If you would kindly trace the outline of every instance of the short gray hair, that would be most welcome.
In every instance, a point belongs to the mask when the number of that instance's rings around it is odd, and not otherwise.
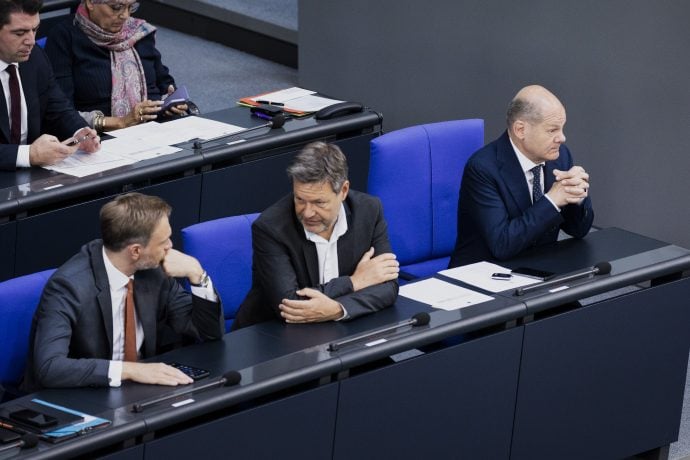
[[[510,128],[518,119],[522,119],[530,123],[535,124],[540,123],[543,119],[542,113],[539,107],[534,103],[522,98],[516,97],[509,104],[507,112],[507,126]]]
[[[295,158],[293,162],[287,169],[287,173],[293,182],[296,181],[303,183],[320,183],[327,181],[331,186],[334,192],[339,193],[343,185],[348,178],[348,167],[346,157],[338,146],[334,144],[329,144],[322,142],[314,142],[305,146],[302,150]]]

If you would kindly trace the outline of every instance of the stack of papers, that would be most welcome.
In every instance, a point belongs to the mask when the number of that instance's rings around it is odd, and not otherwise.
[[[493,297],[458,286],[436,278],[432,278],[407,284],[400,287],[398,295],[430,305],[431,307],[449,311],[485,302],[493,299]]]
[[[109,132],[114,138],[101,142],[101,149],[97,152],[90,154],[80,150],[57,164],[44,167],[53,171],[78,177],[82,177],[98,173],[144,160],[171,154],[182,150],[172,145],[198,138],[203,140],[223,136],[230,135],[243,130],[241,127],[204,118],[194,116],[181,118],[165,123],[149,122],[122,129]]]
[[[510,279],[504,280],[495,280],[490,276],[494,273],[511,273],[510,269],[488,262],[480,262],[445,270],[439,272],[439,274],[461,281],[465,283],[494,293],[516,288],[536,283],[540,281],[531,278],[513,274]]]
[[[247,106],[258,106],[262,104],[272,104],[282,106],[285,111],[299,116],[315,112],[329,106],[344,101],[317,96],[315,91],[305,89],[297,87],[292,87],[286,89],[262,94],[255,96],[240,99],[239,104]]]

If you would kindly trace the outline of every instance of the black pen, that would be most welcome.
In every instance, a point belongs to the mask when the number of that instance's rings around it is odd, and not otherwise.
[[[284,104],[282,103],[269,101],[263,100],[257,100],[256,102],[259,104],[271,105],[280,106],[284,106]]]

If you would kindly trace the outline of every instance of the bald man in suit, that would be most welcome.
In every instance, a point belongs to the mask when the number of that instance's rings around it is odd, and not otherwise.
[[[499,261],[511,258],[532,247],[556,241],[560,229],[576,238],[584,237],[592,226],[594,214],[589,193],[589,174],[580,166],[575,166],[570,151],[565,145],[564,126],[566,122],[566,110],[556,96],[542,86],[532,85],[520,90],[510,104],[507,119],[508,128],[498,139],[480,149],[468,160],[463,174],[458,207],[458,231],[456,245],[448,267],[464,265],[484,260]]]

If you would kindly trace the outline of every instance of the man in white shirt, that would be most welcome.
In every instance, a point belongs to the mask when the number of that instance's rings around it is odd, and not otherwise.
[[[197,341],[222,339],[224,331],[222,308],[208,276],[196,259],[171,248],[170,206],[158,197],[132,193],[119,196],[102,207],[100,216],[102,240],[95,240],[83,246],[81,251],[56,271],[46,285],[33,321],[28,363],[23,388],[30,391],[46,387],[119,386],[123,380],[154,384],[173,385],[192,383],[192,379],[177,369],[162,363],[142,363],[136,361],[159,354],[160,330],[167,325],[177,333]],[[184,291],[175,278],[187,278],[192,286],[192,295]]]
[[[391,250],[381,203],[377,198],[350,189],[347,177],[347,163],[344,155],[336,145],[316,142],[306,146],[287,170],[293,182],[293,192],[265,210],[252,226],[253,252],[252,288],[240,307],[232,326],[233,330],[264,321],[280,320],[290,323],[302,323],[347,320],[391,306],[397,297],[399,264]]]
[[[18,167],[42,166],[55,164],[80,149],[87,152],[96,152],[100,147],[100,140],[96,132],[90,128],[74,109],[55,82],[51,66],[43,50],[35,45],[36,31],[40,23],[39,12],[43,2],[39,0],[9,0],[0,2],[0,81],[3,91],[0,101],[0,170],[13,170]]]
[[[509,259],[534,246],[556,241],[560,229],[577,238],[585,237],[591,227],[594,215],[589,194],[589,174],[580,166],[574,166],[570,151],[565,145],[564,126],[566,122],[566,111],[556,96],[541,86],[531,85],[520,90],[509,105],[507,117],[508,128],[501,137],[474,153],[465,166],[461,184],[458,208],[458,231],[456,245],[449,266],[453,267],[485,260],[493,261]]]

